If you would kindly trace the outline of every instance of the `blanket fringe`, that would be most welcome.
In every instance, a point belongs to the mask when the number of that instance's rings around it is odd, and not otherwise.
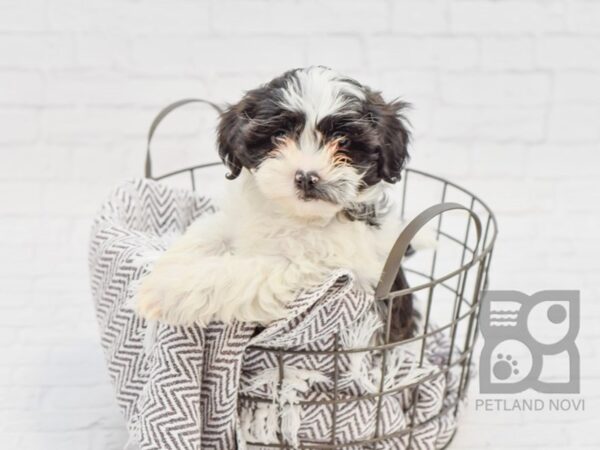
[[[251,393],[260,388],[266,388],[273,402],[269,403],[265,402],[258,403],[252,408],[243,408],[239,417],[241,430],[246,441],[254,441],[268,443],[278,443],[278,430],[286,442],[294,447],[299,445],[298,434],[301,424],[301,409],[298,405],[301,395],[309,391],[315,383],[330,381],[329,377],[316,370],[299,369],[291,366],[283,366],[284,377],[280,386],[279,369],[275,367],[263,370],[254,377],[249,385],[240,388],[240,393]],[[279,431],[279,423],[281,423],[281,428]]]

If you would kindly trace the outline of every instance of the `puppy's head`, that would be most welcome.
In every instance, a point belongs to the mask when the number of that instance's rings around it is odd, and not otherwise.
[[[218,130],[219,154],[230,170],[229,178],[236,178],[244,168],[249,170],[262,194],[290,215],[307,218],[327,218],[357,203],[365,190],[382,182],[393,183],[399,180],[401,171],[408,156],[407,147],[409,136],[402,113],[407,104],[398,101],[386,103],[378,93],[325,67],[311,67],[290,71],[262,86],[246,93],[239,103],[231,106],[222,114]]]

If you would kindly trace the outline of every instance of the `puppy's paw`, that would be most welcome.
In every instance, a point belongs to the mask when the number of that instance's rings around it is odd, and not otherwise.
[[[165,307],[165,295],[166,291],[157,280],[155,276],[151,273],[142,279],[134,298],[133,306],[136,313],[143,318],[149,320],[159,320],[163,319]]]
[[[142,278],[134,300],[134,310],[142,317],[148,320],[155,320],[167,323],[173,325],[179,325],[188,323],[194,320],[190,317],[186,317],[183,306],[188,299],[189,293],[185,285],[178,283],[176,274],[181,272],[181,268],[164,265],[156,265],[152,271],[143,278]]]
[[[147,320],[160,320],[162,317],[163,306],[161,301],[162,293],[154,289],[143,282],[137,293],[135,298],[134,309],[138,315]]]
[[[215,312],[208,293],[201,283],[197,282],[195,287],[192,282],[196,278],[192,276],[188,277],[183,268],[177,267],[173,272],[170,267],[159,267],[142,279],[140,285],[134,298],[133,307],[138,315],[148,320],[156,320],[171,325],[191,325],[195,323],[205,325],[211,320]]]
[[[436,249],[438,245],[437,233],[435,229],[426,226],[420,229],[415,236],[411,242],[411,246],[416,250],[423,250]]]

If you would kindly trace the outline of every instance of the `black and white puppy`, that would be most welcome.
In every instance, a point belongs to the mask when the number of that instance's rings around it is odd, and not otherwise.
[[[326,67],[309,67],[289,71],[260,87],[246,93],[239,103],[229,107],[221,116],[218,132],[219,155],[230,170],[228,178],[232,180],[227,199],[218,213],[197,220],[173,246],[159,258],[150,274],[144,278],[138,292],[137,311],[144,317],[174,324],[206,323],[213,319],[227,322],[237,320],[267,323],[286,315],[286,305],[295,298],[299,290],[320,284],[333,269],[345,268],[353,271],[361,288],[372,290],[378,281],[385,259],[401,228],[385,190],[398,180],[408,156],[409,133],[403,115],[406,104],[400,101],[386,102],[379,93]],[[403,300],[397,326],[404,328],[403,320],[409,324],[412,306]],[[400,273],[397,288],[405,287]]]

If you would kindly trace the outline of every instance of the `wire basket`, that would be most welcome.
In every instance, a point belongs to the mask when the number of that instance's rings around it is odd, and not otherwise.
[[[286,358],[309,357],[331,358],[334,387],[326,399],[299,401],[299,407],[321,406],[327,408],[331,425],[328,441],[301,440],[299,445],[291,445],[278,433],[278,442],[247,442],[249,447],[288,449],[298,448],[311,449],[397,448],[384,444],[392,440],[401,440],[403,448],[415,449],[414,436],[431,422],[445,415],[458,416],[462,408],[471,376],[473,350],[476,340],[480,299],[487,288],[490,263],[497,234],[497,224],[493,212],[479,197],[467,190],[443,178],[416,169],[406,169],[394,192],[400,205],[401,218],[406,221],[413,217],[400,235],[389,255],[376,290],[374,309],[385,311],[384,330],[376,344],[355,348],[343,348],[340,344],[340,336],[335,334],[332,349],[319,351],[251,346],[248,351],[263,352],[278,362],[279,386],[284,382]],[[425,362],[427,344],[443,335],[449,342],[447,352],[440,360],[436,368],[425,377],[392,389],[384,387],[388,355],[401,347],[417,348],[415,363],[421,368]],[[340,363],[344,358],[357,353],[369,354],[381,360],[381,371],[379,387],[375,393],[339,396]],[[222,177],[224,168],[220,162],[201,164],[158,175],[153,174],[150,144],[157,127],[167,114],[179,107],[191,103],[208,104],[220,112],[219,106],[200,99],[187,99],[169,105],[156,118],[150,127],[145,168],[147,179],[173,181],[178,179],[194,190],[204,180],[212,178],[206,174],[217,170]],[[372,435],[359,440],[339,442],[337,430],[338,414],[341,407],[367,400],[375,401]],[[413,294],[422,316],[419,332],[409,339],[396,342],[390,339],[392,302],[399,301],[407,294]],[[444,406],[434,415],[421,420],[416,410],[420,387],[426,382],[437,377],[448,377],[451,372],[457,375],[457,392],[450,398],[446,398],[448,393],[444,390]],[[399,431],[387,432],[382,425],[382,406],[387,396],[403,395],[412,400],[406,419],[406,426]],[[438,243],[432,250],[418,251],[408,259],[404,257],[414,236],[428,223]],[[391,291],[394,279],[401,266],[405,272],[411,287],[400,291]],[[251,395],[241,395],[239,400],[249,404],[270,401]],[[446,448],[454,436],[454,430],[451,435],[440,448]],[[377,308],[378,302],[384,308]]]

